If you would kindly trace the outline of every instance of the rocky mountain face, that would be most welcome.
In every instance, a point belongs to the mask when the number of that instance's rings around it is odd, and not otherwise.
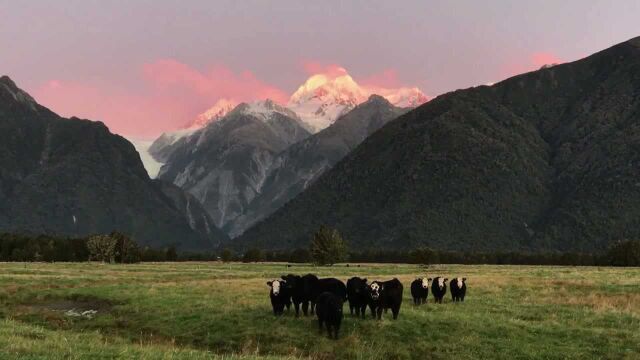
[[[197,204],[181,207],[180,198],[188,196],[173,188],[168,195],[161,186],[150,180],[133,145],[120,136],[114,135],[101,123],[74,118],[64,119],[38,104],[26,93],[18,88],[7,76],[0,78],[0,231],[40,233],[75,236],[82,236],[95,233],[108,233],[116,230],[129,234],[141,244],[156,247],[175,245],[182,250],[203,250],[212,248],[227,237],[215,229]],[[189,212],[195,220],[192,227]]]
[[[203,205],[218,227],[226,229],[228,224],[242,214],[259,193],[277,154],[293,144],[309,136],[304,123],[291,111],[268,100],[251,104],[241,104],[223,118],[184,138],[170,154],[158,177],[163,180],[173,183],[196,197]]]
[[[269,215],[300,193],[315,181],[318,177],[331,168],[368,136],[388,122],[404,113],[407,109],[396,107],[380,96],[372,95],[367,101],[359,105],[325,129],[289,147],[278,155],[274,160],[268,175],[264,181],[255,199],[246,207],[244,212],[231,222],[227,227],[230,236],[234,237],[240,234],[252,225]]]
[[[636,38],[575,62],[552,66],[511,78],[492,86],[480,86],[443,95],[383,126],[305,191],[233,242],[240,248],[289,249],[308,245],[311,234],[323,224],[339,229],[353,248],[411,248],[424,245],[440,249],[465,250],[533,250],[548,249],[586,251],[604,248],[612,241],[628,238],[640,238],[640,76],[640,38]]]

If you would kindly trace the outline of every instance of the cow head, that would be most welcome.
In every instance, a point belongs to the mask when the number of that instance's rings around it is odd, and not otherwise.
[[[369,285],[369,289],[370,295],[373,300],[377,300],[379,297],[382,290],[382,285],[375,281]]]
[[[432,281],[432,279],[430,278],[422,278],[418,279],[420,280],[421,287],[424,289],[428,289]]]
[[[274,295],[277,296],[279,295],[282,287],[287,285],[285,280],[281,280],[275,279],[277,280],[269,281],[268,280],[267,285],[271,287],[271,290]]]
[[[446,285],[446,281],[448,281],[448,278],[437,277],[438,283],[438,288],[442,290]]]
[[[466,280],[466,278],[462,278],[458,277],[457,279],[456,277],[456,283],[458,288],[462,288],[463,285]]]
[[[286,287],[290,289],[292,289],[296,287],[296,285],[300,280],[300,276],[295,275],[291,274],[287,274],[289,275],[285,275],[281,276],[281,279],[286,283]]]
[[[368,286],[367,281],[367,279],[365,278],[359,279],[361,278],[355,278],[356,281],[355,284],[354,290],[356,294],[366,293],[366,290]]]

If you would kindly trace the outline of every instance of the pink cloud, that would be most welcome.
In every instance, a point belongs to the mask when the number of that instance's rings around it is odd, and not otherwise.
[[[557,55],[547,52],[535,52],[525,57],[524,59],[520,56],[516,59],[511,59],[504,63],[501,67],[499,76],[500,80],[520,74],[540,69],[542,66],[547,65],[563,63],[564,61],[560,59]]]
[[[389,88],[393,88],[402,87],[398,78],[397,70],[393,69],[387,69],[382,72],[370,75],[360,80],[360,82],[363,86],[376,87]]]
[[[302,64],[303,69],[307,75],[323,74],[330,78],[338,77],[347,74],[346,68],[336,64],[324,64],[318,61],[310,61],[304,61]]]
[[[139,73],[137,90],[100,83],[83,83],[60,80],[51,80],[36,88],[32,93],[39,102],[64,116],[75,116],[103,121],[114,132],[126,135],[145,137],[153,137],[164,131],[174,130],[190,123],[201,113],[206,110],[220,98],[227,98],[238,102],[259,100],[269,98],[277,102],[286,103],[288,95],[281,90],[260,80],[250,71],[235,72],[221,64],[212,66],[203,72],[172,59],[162,59],[142,66]]]

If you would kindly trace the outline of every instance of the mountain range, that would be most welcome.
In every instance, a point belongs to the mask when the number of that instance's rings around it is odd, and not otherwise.
[[[164,164],[157,177],[181,187],[200,200],[217,225],[233,237],[237,236],[257,221],[264,218],[303,190],[375,130],[405,111],[393,105],[382,96],[367,95],[369,91],[355,82],[347,73],[338,76],[316,75],[310,77],[291,97],[286,107],[269,100],[240,104],[230,110],[233,102],[223,98],[184,129],[163,134],[148,148],[154,161]],[[426,101],[426,96],[416,89],[386,90],[387,96],[402,104],[413,104]],[[290,132],[274,129],[275,119],[280,126],[286,123],[297,130]]]
[[[115,231],[121,231],[131,236],[143,246],[161,247],[176,245],[180,250],[199,251],[213,249],[227,239],[193,197],[173,185],[150,179],[134,146],[122,137],[111,133],[103,123],[75,118],[63,118],[37,103],[30,95],[18,88],[10,78],[3,76],[0,80],[0,231],[6,232],[78,236]]]
[[[617,239],[640,238],[640,54],[640,38],[635,38],[575,62],[544,67],[540,70],[516,76],[491,86],[479,86],[442,95],[388,123],[369,137],[302,193],[232,242],[238,248],[289,249],[307,246],[313,233],[323,224],[337,228],[353,248],[408,249],[421,246],[453,250],[561,250],[584,251],[601,250]]]

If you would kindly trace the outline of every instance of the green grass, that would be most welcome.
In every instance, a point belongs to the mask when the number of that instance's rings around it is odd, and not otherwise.
[[[640,358],[640,269],[563,267],[507,266],[435,266],[425,269],[410,265],[376,265],[323,267],[298,266],[290,268],[277,264],[168,263],[129,265],[107,265],[95,263],[45,264],[0,263],[0,359],[45,359],[147,358],[151,359],[246,358],[267,357],[334,359],[399,359],[408,358],[461,359],[494,358],[503,359]],[[319,336],[314,318],[294,318],[292,312],[276,319],[271,312],[266,281],[289,272],[302,274],[312,272],[322,276],[335,276],[343,280],[356,275],[382,280],[397,276],[405,285],[404,303],[399,319],[395,321],[384,315],[382,321],[355,319],[346,314],[339,341]],[[451,304],[449,296],[443,305],[428,304],[416,308],[411,304],[409,285],[415,275],[467,276],[468,292],[465,304]],[[98,308],[98,315],[91,319],[70,317],[60,310],[66,304],[87,304]]]

